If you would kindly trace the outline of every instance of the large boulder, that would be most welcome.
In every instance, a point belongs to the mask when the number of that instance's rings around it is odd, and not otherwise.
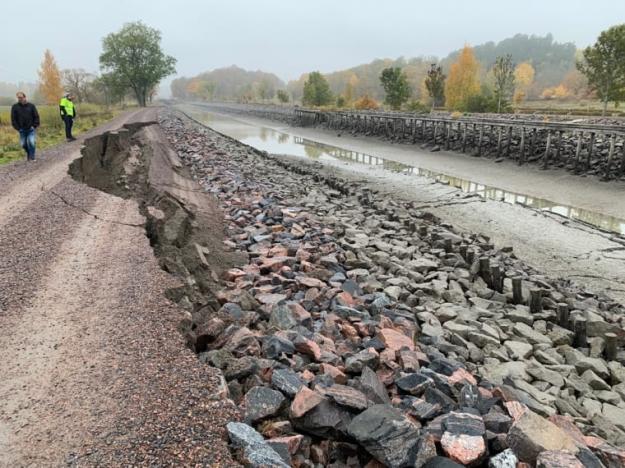
[[[530,411],[526,411],[513,425],[508,434],[507,439],[508,444],[520,460],[529,463],[534,464],[539,454],[544,451],[549,450],[565,451],[574,454],[578,452],[577,446],[572,438],[557,426],[546,419]]]
[[[375,458],[389,467],[404,467],[413,465],[418,452],[419,431],[415,425],[410,421],[398,410],[388,405],[373,405],[354,418],[347,428],[349,434],[365,448]]]

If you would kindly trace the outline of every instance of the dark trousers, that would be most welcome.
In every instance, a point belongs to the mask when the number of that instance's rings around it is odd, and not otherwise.
[[[65,131],[66,137],[67,139],[71,139],[73,138],[72,133],[73,122],[74,118],[66,115],[63,118],[65,125]]]

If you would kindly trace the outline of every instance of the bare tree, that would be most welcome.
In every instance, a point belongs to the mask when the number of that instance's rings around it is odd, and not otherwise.
[[[78,102],[88,101],[90,92],[91,85],[95,78],[94,74],[89,73],[82,69],[67,69],[62,71],[63,84],[66,91],[73,94]]]

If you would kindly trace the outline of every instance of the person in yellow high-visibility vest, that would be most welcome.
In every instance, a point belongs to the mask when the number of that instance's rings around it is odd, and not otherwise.
[[[73,101],[73,95],[70,93],[65,93],[63,97],[60,101],[60,113],[61,117],[65,124],[65,128],[66,138],[68,142],[76,140],[72,135],[73,122],[76,116],[76,110]]]

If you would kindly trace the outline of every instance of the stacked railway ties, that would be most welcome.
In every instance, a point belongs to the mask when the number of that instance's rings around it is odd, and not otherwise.
[[[625,178],[625,122],[602,119],[601,123],[590,122],[586,119],[556,122],[532,119],[528,116],[492,117],[455,117],[426,114],[370,111],[340,111],[322,110],[294,107],[258,106],[212,103],[205,106],[219,112],[252,115],[263,118],[281,121],[296,126],[325,128],[355,135],[373,136],[400,143],[420,144],[433,150],[457,151],[475,156],[492,158],[499,162],[510,158],[519,164],[536,163],[545,169],[552,167],[563,168],[578,174],[595,175],[606,181]]]

